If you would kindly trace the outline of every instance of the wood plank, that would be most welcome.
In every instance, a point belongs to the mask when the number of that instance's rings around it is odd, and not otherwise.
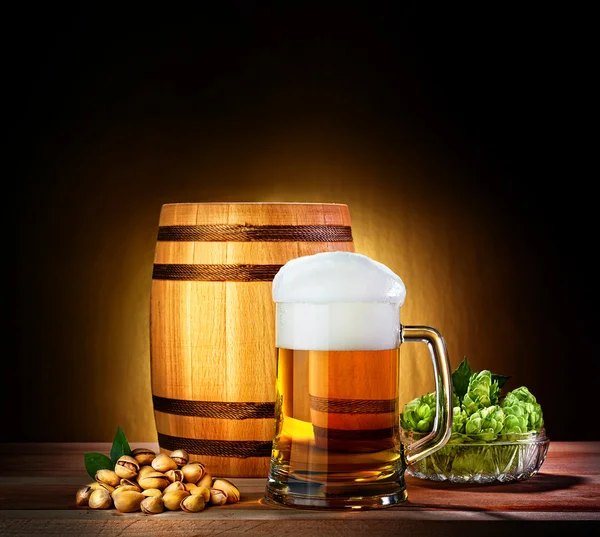
[[[122,514],[115,510],[97,511],[74,507],[74,495],[78,487],[90,481],[83,464],[83,453],[89,451],[110,452],[110,443],[42,444],[0,444],[0,535],[74,534],[97,535],[215,535],[219,533],[230,535],[309,535],[391,535],[401,530],[419,535],[463,535],[483,531],[488,535],[501,535],[518,529],[517,523],[532,525],[528,531],[541,531],[543,535],[584,534],[600,524],[600,442],[556,442],[551,445],[541,472],[526,481],[510,484],[468,486],[429,482],[407,476],[408,500],[403,505],[379,510],[356,512],[296,510],[268,504],[264,499],[265,478],[232,478],[241,491],[241,501],[233,505],[210,506],[200,513],[168,512],[151,516],[140,513]],[[132,447],[148,447],[157,451],[156,443],[134,443]]]
[[[335,519],[321,517],[317,514],[301,513],[296,516],[261,518],[229,518],[216,520],[200,514],[181,515],[172,513],[150,516],[135,514],[115,514],[113,518],[89,516],[82,512],[78,517],[60,518],[49,518],[42,513],[39,517],[27,514],[27,518],[19,518],[22,512],[0,519],[0,535],[28,536],[45,535],[126,536],[140,537],[155,536],[229,536],[236,537],[284,535],[288,537],[347,537],[407,535],[411,537],[430,536],[436,537],[482,535],[489,537],[501,537],[522,535],[533,536],[588,536],[597,533],[599,522],[597,515],[574,521],[566,521],[559,516],[541,519],[523,519],[511,517],[509,512],[506,517],[474,517],[469,513],[444,513],[440,516],[430,517],[410,517],[408,512],[396,518],[388,510],[387,514],[381,513],[376,518],[366,513],[353,512]]]

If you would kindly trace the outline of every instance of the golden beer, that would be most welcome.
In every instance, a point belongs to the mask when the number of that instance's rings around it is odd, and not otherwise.
[[[407,497],[404,475],[406,462],[399,432],[399,351],[402,340],[427,342],[443,382],[440,386],[441,408],[447,413],[450,393],[449,366],[442,337],[429,327],[400,327],[400,309],[405,297],[405,288],[400,278],[385,266],[362,255],[348,252],[324,252],[291,260],[282,267],[273,280],[273,298],[276,304],[276,334],[277,366],[274,434],[270,468],[266,489],[266,498],[279,504],[307,508],[346,508],[355,509],[385,507],[403,502]],[[439,422],[443,425],[424,445],[427,450],[407,455],[408,461],[439,448],[447,439],[451,423],[446,413]]]
[[[275,413],[276,428],[273,449],[271,478],[276,476],[280,483],[290,487],[317,488],[320,493],[352,493],[353,487],[362,491],[368,488],[382,494],[396,488],[404,470],[401,463],[398,424],[398,349],[371,351],[314,351],[278,349],[276,406]]]

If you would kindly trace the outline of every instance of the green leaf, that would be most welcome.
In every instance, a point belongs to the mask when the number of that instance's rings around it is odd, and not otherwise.
[[[118,459],[124,455],[131,455],[131,450],[128,441],[123,431],[119,425],[118,427],[112,445],[110,454],[110,458],[115,465]]]
[[[453,385],[454,393],[458,396],[461,403],[466,393],[468,388],[469,380],[473,372],[465,356],[462,361],[452,374],[452,381]]]
[[[89,452],[84,454],[84,461],[86,470],[92,479],[95,479],[96,471],[103,469],[114,469],[114,465],[110,458],[104,454],[93,452]]]
[[[507,381],[507,380],[511,378],[511,376],[500,375],[498,374],[492,373],[492,381],[496,381],[500,390],[504,386]]]

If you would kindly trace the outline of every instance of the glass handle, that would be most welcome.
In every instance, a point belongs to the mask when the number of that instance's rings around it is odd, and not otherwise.
[[[405,461],[410,464],[420,460],[438,450],[446,444],[452,432],[453,407],[452,400],[452,386],[449,360],[444,339],[436,329],[426,326],[400,326],[401,342],[422,342],[428,345],[431,355],[434,371],[436,395],[436,412],[432,431],[425,437],[405,447]]]

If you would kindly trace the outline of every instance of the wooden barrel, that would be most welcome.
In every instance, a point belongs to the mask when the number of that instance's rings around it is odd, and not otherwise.
[[[274,410],[276,367],[275,332],[275,308],[271,293],[272,279],[282,265],[294,258],[324,251],[354,251],[349,212],[347,205],[324,203],[170,203],[161,207],[152,279],[150,325],[152,395],[160,451],[166,453],[182,447],[190,453],[191,459],[203,462],[213,476],[234,477],[264,477],[268,475],[274,428]]]

